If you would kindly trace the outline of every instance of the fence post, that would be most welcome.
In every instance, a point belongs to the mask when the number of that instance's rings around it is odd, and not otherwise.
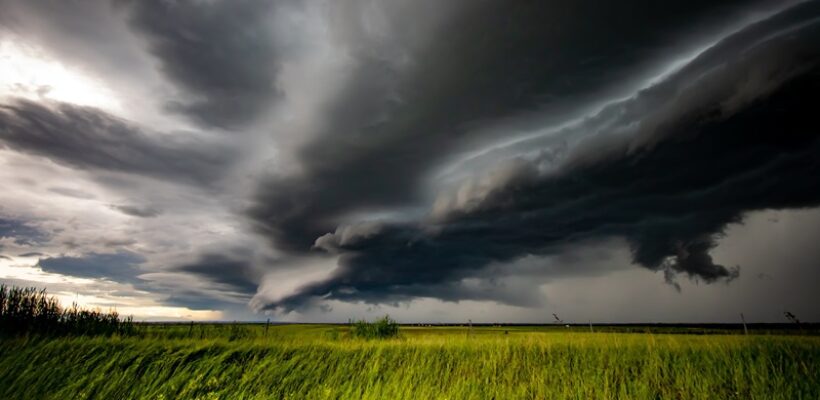
[[[744,315],[742,314],[744,313],[740,313],[740,316],[743,324],[744,332],[745,335],[748,335],[748,331]]]

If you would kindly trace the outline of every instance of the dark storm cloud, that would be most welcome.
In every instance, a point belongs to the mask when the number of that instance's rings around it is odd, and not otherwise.
[[[218,254],[207,254],[202,256],[195,262],[172,268],[175,271],[189,273],[213,283],[226,287],[227,289],[250,295],[256,292],[258,284],[259,277],[257,272],[248,261]]]
[[[139,282],[138,275],[142,273],[138,266],[146,261],[144,257],[128,251],[122,251],[115,253],[89,253],[79,257],[57,257],[40,259],[38,264],[43,271],[83,278],[106,279],[122,283],[132,283]]]
[[[0,145],[15,150],[44,156],[58,163],[85,169],[104,170],[151,176],[155,178],[179,181],[200,185],[207,185],[217,178],[233,153],[230,148],[198,140],[187,134],[149,134],[123,120],[95,108],[76,106],[64,103],[37,103],[22,99],[0,105]]]
[[[56,77],[51,90],[37,82],[10,82],[9,91],[41,99],[0,101],[0,148],[31,156],[10,155],[9,160],[24,176],[3,175],[15,189],[9,206],[42,213],[47,225],[0,219],[0,238],[17,252],[40,257],[44,271],[123,282],[168,304],[200,309],[230,309],[248,303],[282,311],[339,301],[394,304],[420,298],[487,301],[526,307],[544,305],[540,286],[556,278],[600,276],[633,263],[663,274],[671,284],[685,276],[704,282],[730,282],[740,270],[714,248],[727,226],[755,210],[819,206],[817,124],[811,110],[818,88],[818,1],[812,1],[735,34],[690,62],[692,53],[750,20],[795,3],[789,0],[658,1],[352,0],[164,0],[0,1],[0,39],[42,66],[62,66],[109,94],[128,121],[101,110],[46,101],[46,97],[74,87]],[[220,252],[229,247],[253,248],[256,239],[231,219],[239,209],[273,246],[259,251]],[[64,183],[38,182],[50,167],[36,164],[47,159],[78,171],[59,170]],[[101,208],[102,214],[72,212],[55,193]],[[325,279],[309,282],[284,298],[272,297],[322,273],[337,256],[339,266]],[[599,260],[569,256],[575,248],[589,253],[600,247],[589,243],[606,243]],[[164,126],[192,121],[205,132],[174,132]],[[657,75],[663,67],[685,59],[689,64],[670,76]],[[214,136],[220,130],[246,131],[243,137]],[[52,258],[64,249],[83,256]],[[56,240],[40,231],[39,226],[52,226]],[[143,256],[118,249],[152,249]],[[113,218],[109,208],[135,219]]]
[[[789,30],[799,28],[820,12],[818,2],[808,2],[751,25],[705,50],[676,73],[661,81],[639,91],[635,97],[609,103],[594,115],[588,115],[578,122],[547,134],[519,140],[507,145],[497,145],[475,156],[461,160],[456,170],[467,171],[481,169],[491,162],[525,153],[533,154],[535,148],[540,162],[557,165],[564,160],[570,147],[582,142],[585,151],[574,151],[572,163],[594,162],[597,156],[608,154],[605,150],[626,137],[632,138],[634,147],[646,146],[675,130],[667,128],[689,113],[697,112],[700,105],[710,107],[717,102],[724,102],[725,112],[738,107],[776,87],[786,79],[812,64],[803,62],[800,47],[806,47],[807,40],[788,40]],[[746,53],[770,35],[781,35],[778,42],[769,42],[768,46],[758,46],[754,58]],[[593,136],[599,136],[597,140],[584,141]]]
[[[637,1],[627,6],[612,2],[510,2],[503,1],[447,2],[447,18],[442,18],[440,2],[424,2],[368,4],[382,12],[385,32],[374,30],[365,17],[349,18],[367,12],[331,12],[333,26],[343,26],[337,39],[355,61],[352,75],[325,113],[327,129],[297,152],[303,174],[273,177],[260,186],[254,205],[248,213],[260,231],[269,236],[278,247],[296,252],[309,249],[316,237],[334,229],[340,217],[369,209],[408,205],[419,199],[422,179],[454,149],[475,137],[482,122],[516,113],[561,106],[566,99],[586,95],[627,77],[629,72],[644,66],[647,60],[669,55],[670,43],[687,38],[684,31],[703,30],[725,20],[750,2],[665,2]],[[411,25],[422,20],[422,29]]]
[[[269,308],[289,311],[319,299],[376,302],[392,301],[422,296],[451,299],[459,292],[431,292],[418,288],[454,286],[478,274],[490,263],[512,261],[527,255],[559,254],[567,245],[596,238],[623,237],[631,244],[633,262],[653,270],[667,271],[671,280],[677,272],[708,282],[734,279],[739,270],[714,263],[710,253],[728,223],[741,222],[745,213],[757,210],[820,206],[820,143],[813,99],[820,88],[820,3],[813,2],[752,27],[716,46],[678,75],[693,79],[681,84],[640,94],[661,102],[655,109],[630,110],[617,126],[639,125],[628,136],[611,131],[590,139],[571,152],[559,169],[542,174],[537,160],[517,160],[484,191],[467,201],[453,202],[427,222],[340,229],[317,240],[315,246],[339,254],[339,267],[329,279],[305,285],[292,295],[270,304]],[[629,104],[636,107],[647,105],[642,96]]]
[[[167,297],[162,300],[162,303],[169,306],[185,307],[194,310],[206,310],[223,309],[230,304],[235,306],[235,303],[226,302],[207,294],[198,291],[181,289],[177,289],[167,291]],[[151,289],[156,291],[156,288],[152,287]]]
[[[167,104],[169,109],[183,113],[199,123],[227,128],[241,126],[251,121],[260,111],[264,110],[277,95],[275,80],[279,65],[273,19],[276,2],[255,0],[197,2],[193,1],[120,1],[129,11],[131,25],[135,31],[147,39],[149,50],[159,61],[161,70],[176,86],[185,91],[189,98],[181,101],[172,101]]]
[[[11,238],[15,244],[22,245],[34,245],[43,243],[48,240],[48,234],[40,229],[31,225],[25,221],[0,217],[0,239]]]
[[[138,289],[149,291],[161,295],[163,304],[201,310],[208,310],[244,307],[255,293],[261,276],[259,271],[248,258],[247,249],[233,249],[221,253],[207,252],[198,256],[193,261],[174,265],[157,272],[148,273],[140,276],[143,280],[134,286]]]
[[[146,207],[130,205],[110,205],[109,207],[122,213],[131,216],[145,218],[150,218],[158,216],[162,213],[160,210],[150,207]]]
[[[185,266],[180,270],[201,276],[214,277],[216,268],[228,268],[223,274],[223,281],[214,281],[222,286],[214,290],[205,290],[186,286],[185,280],[173,275],[164,276],[159,280],[139,267],[147,261],[143,256],[129,251],[120,251],[115,253],[90,253],[77,257],[54,257],[40,259],[38,264],[43,271],[76,277],[94,279],[106,279],[114,282],[131,284],[137,290],[147,291],[160,295],[164,305],[188,307],[194,309],[220,309],[237,303],[236,299],[227,298],[220,292],[226,289],[243,293],[248,290],[252,293],[255,289],[238,280],[239,272],[243,266],[224,259],[204,259],[199,263]],[[237,274],[230,278],[232,273]],[[246,285],[242,287],[234,285]]]

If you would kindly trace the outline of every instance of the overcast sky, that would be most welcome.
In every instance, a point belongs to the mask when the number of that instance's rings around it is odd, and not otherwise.
[[[820,89],[820,1],[709,1],[303,0],[155,0],[0,0],[0,282],[45,288],[65,302],[119,310],[140,320],[220,320],[337,321],[388,314],[403,322],[551,322],[553,312],[571,322],[738,322],[741,311],[749,321],[783,322],[786,310],[807,321],[820,321],[820,125],[816,120]]]

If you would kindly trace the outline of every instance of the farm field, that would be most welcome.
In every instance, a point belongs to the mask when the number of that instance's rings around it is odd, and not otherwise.
[[[595,328],[609,331],[591,333],[583,327],[469,327],[457,326],[433,327],[402,326],[398,339],[368,340],[351,337],[348,326],[328,325],[179,324],[175,325],[138,325],[135,336],[125,337],[4,338],[0,344],[0,398],[7,399],[598,399],[820,399],[820,336],[811,330],[800,334],[776,334],[763,330],[753,330],[748,334],[685,334],[708,332],[700,328],[648,328],[634,334],[635,328]]]

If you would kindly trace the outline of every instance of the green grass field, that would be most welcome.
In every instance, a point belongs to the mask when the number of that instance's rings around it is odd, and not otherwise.
[[[793,335],[704,335],[633,333],[598,333],[542,327],[431,327],[401,327],[400,338],[385,340],[352,339],[346,327],[329,325],[290,325],[265,327],[257,325],[179,325],[171,326],[141,326],[139,337],[73,337],[45,339],[7,338],[0,343],[0,399],[476,399],[820,399],[820,337]]]

